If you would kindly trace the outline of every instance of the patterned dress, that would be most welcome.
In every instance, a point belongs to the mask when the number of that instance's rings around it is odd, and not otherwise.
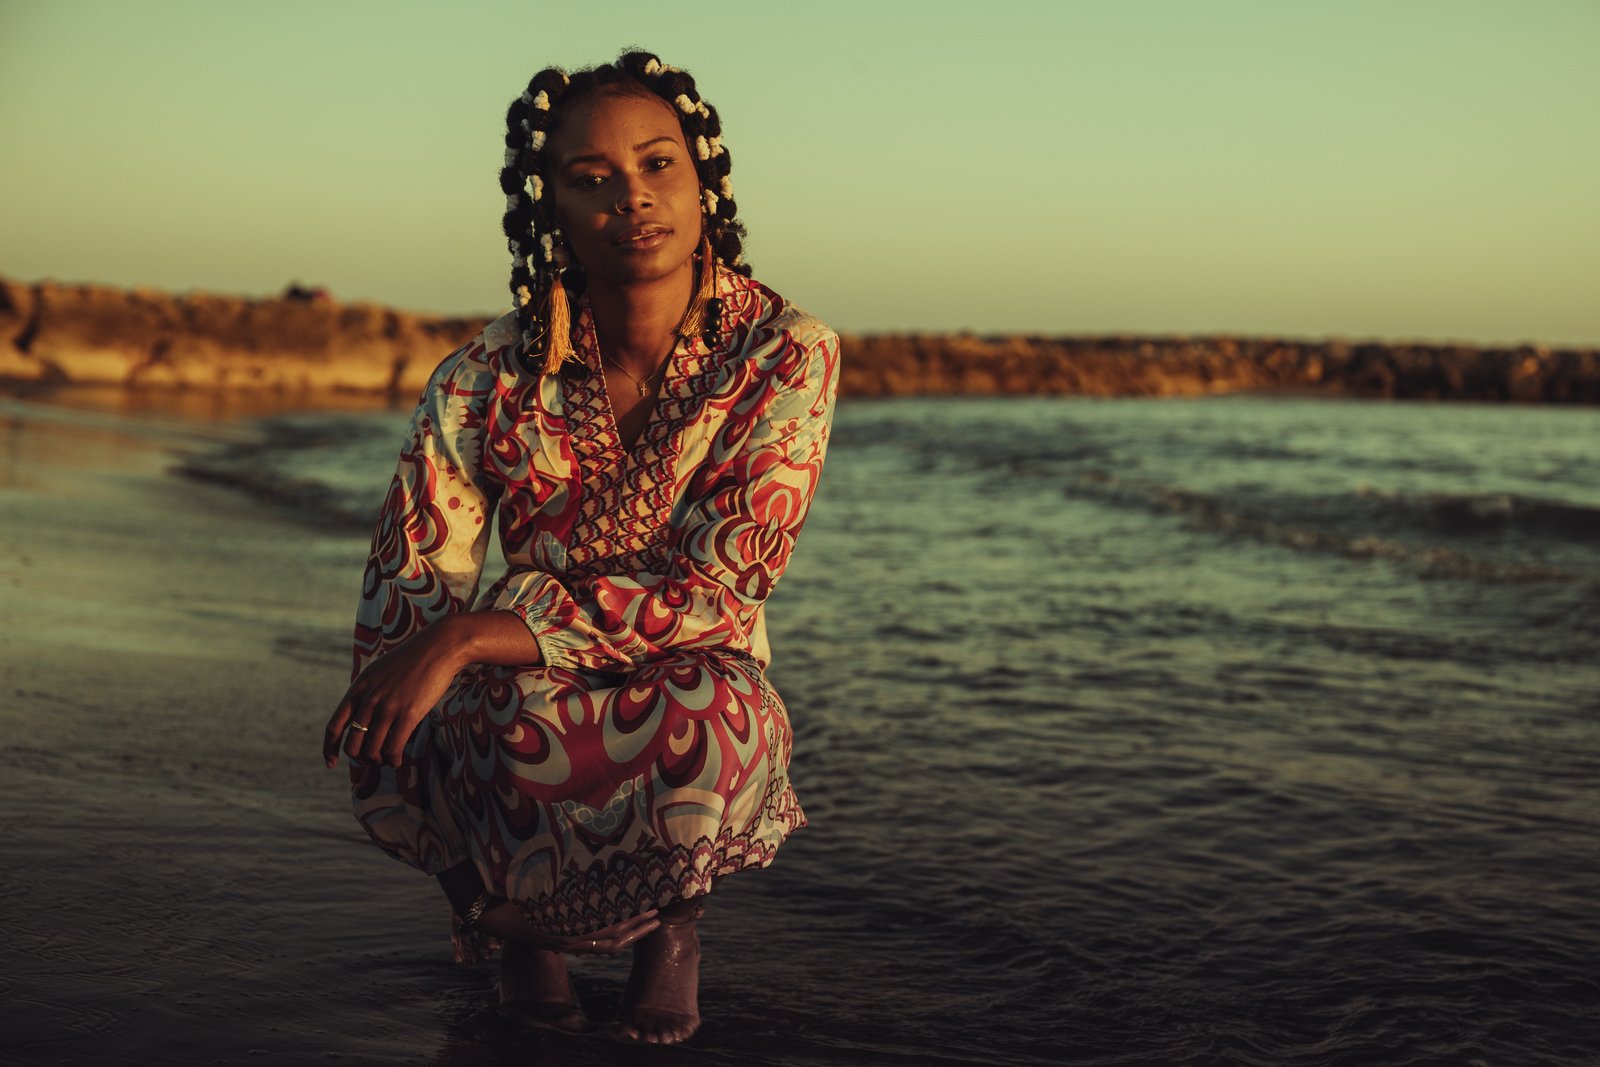
[[[608,400],[592,321],[585,301],[575,315],[574,344],[585,369],[538,377],[518,367],[514,318],[507,315],[441,363],[418,407],[372,542],[355,632],[355,672],[449,611],[500,609],[517,613],[536,639],[544,663],[534,668],[475,666],[461,672],[409,741],[399,769],[361,762],[352,766],[353,809],[366,830],[390,855],[431,874],[470,859],[491,890],[520,904],[539,930],[577,936],[671,901],[706,893],[717,876],[770,864],[781,841],[806,821],[787,778],[792,736],[785,708],[767,682],[763,603],[785,568],[820,476],[836,392],[838,343],[832,331],[757,282],[720,271],[721,341],[681,342],[671,357],[655,410],[632,449],[622,446]],[[494,521],[508,569],[479,596],[480,575]],[[491,945],[457,941],[457,959],[479,958]]]

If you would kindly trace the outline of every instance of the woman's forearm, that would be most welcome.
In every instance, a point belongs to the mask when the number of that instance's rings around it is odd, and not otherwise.
[[[491,610],[485,611],[454,613],[441,618],[433,626],[442,630],[438,636],[440,653],[448,658],[458,671],[472,664],[531,667],[541,665],[543,661],[538,643],[520,617],[510,611]]]

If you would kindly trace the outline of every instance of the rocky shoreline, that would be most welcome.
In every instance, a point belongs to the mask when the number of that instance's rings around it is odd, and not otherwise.
[[[371,396],[413,394],[445,353],[474,336],[489,316],[431,317],[364,303],[337,303],[325,291],[292,286],[278,297],[256,298],[43,282],[29,284],[0,278],[0,388],[19,393],[86,384],[156,391],[211,391],[265,393],[284,398],[338,393]],[[1440,344],[1289,340],[1222,337],[916,335],[845,335],[843,393],[856,396],[1069,394],[1104,396],[1182,396],[1248,390],[1326,391],[1373,397],[1600,404],[1600,350],[1529,345],[1498,347]]]

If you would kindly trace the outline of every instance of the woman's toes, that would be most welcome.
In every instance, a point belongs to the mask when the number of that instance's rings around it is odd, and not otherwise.
[[[678,1044],[686,1041],[698,1031],[699,1017],[676,1013],[636,1009],[614,1023],[609,1030],[610,1035],[616,1039],[627,1043]]]

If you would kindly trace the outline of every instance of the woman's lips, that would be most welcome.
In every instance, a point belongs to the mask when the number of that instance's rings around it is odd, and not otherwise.
[[[612,242],[615,247],[624,252],[640,252],[652,250],[664,244],[670,235],[670,230],[659,227],[640,227],[627,231],[620,235]]]

